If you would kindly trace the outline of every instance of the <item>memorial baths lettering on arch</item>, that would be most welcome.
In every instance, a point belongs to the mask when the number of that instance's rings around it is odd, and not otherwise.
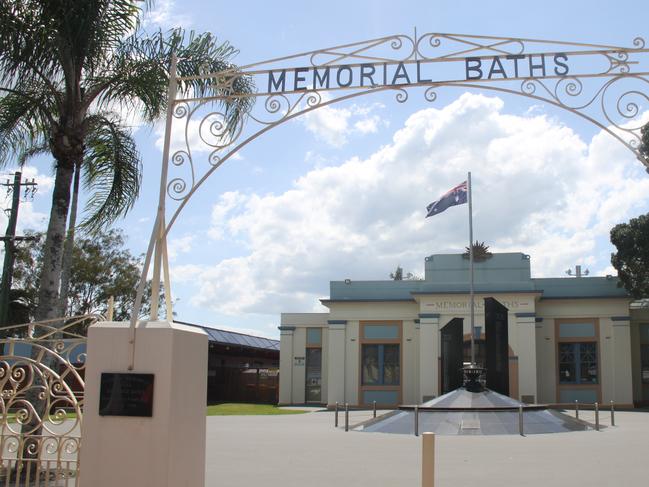
[[[356,65],[302,67],[268,71],[267,93],[275,93],[328,89],[388,86],[402,86],[446,82],[450,79],[438,79],[434,78],[436,63],[431,61],[414,61],[394,63],[367,63]],[[468,81],[501,79],[518,79],[568,76],[570,72],[568,55],[564,53],[551,54],[517,54],[487,57],[464,57],[464,77],[456,81]]]

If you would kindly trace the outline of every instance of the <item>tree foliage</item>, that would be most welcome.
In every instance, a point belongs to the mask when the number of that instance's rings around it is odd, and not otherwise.
[[[420,277],[410,272],[404,273],[402,267],[398,265],[394,273],[390,273],[390,278],[395,281],[408,280],[424,280]]]
[[[219,42],[211,33],[197,34],[179,29],[146,33],[139,28],[142,10],[153,1],[128,0],[0,0],[0,162],[22,161],[30,155],[49,151],[55,159],[54,188],[49,222],[43,249],[37,319],[55,318],[59,311],[59,292],[71,186],[74,174],[83,171],[83,184],[90,196],[83,225],[91,231],[103,228],[129,211],[138,196],[140,184],[140,156],[124,119],[125,115],[137,115],[146,122],[156,122],[167,106],[167,93],[172,55],[178,57],[177,74],[183,78],[178,87],[181,93],[196,96],[227,96],[220,109],[226,131],[234,131],[251,105],[252,80],[240,73],[230,60],[237,52],[228,42]],[[208,73],[222,73],[218,76],[200,77]]]
[[[641,143],[639,147],[639,151],[641,155],[645,158],[645,160],[649,161],[649,123],[641,128]]]
[[[649,298],[649,213],[630,220],[628,223],[617,224],[611,231],[610,236],[612,244],[616,247],[617,251],[611,255],[611,262],[617,271],[620,281],[627,291],[635,298]]]
[[[109,230],[95,235],[78,238],[73,252],[70,285],[66,303],[68,316],[75,316],[87,314],[107,314],[109,297],[114,297],[114,319],[118,321],[128,320],[134,304],[137,284],[139,280],[142,267],[141,258],[135,257],[125,246],[125,238],[122,232],[117,230]],[[20,245],[17,255],[14,276],[14,288],[12,296],[13,323],[24,323],[24,309],[32,316],[37,305],[38,270],[42,263],[42,253],[43,241],[42,234],[36,234],[40,239]],[[142,317],[148,315],[150,308],[150,295],[151,287],[149,282],[141,313]]]

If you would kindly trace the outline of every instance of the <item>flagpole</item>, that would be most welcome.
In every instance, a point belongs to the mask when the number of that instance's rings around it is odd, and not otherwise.
[[[472,213],[472,198],[471,177],[471,173],[469,170],[467,179],[469,218],[469,235],[470,239],[469,246],[470,276],[470,326],[471,364],[475,365],[475,344],[474,339],[475,325],[474,321],[475,315],[474,288],[474,261],[473,238]]]

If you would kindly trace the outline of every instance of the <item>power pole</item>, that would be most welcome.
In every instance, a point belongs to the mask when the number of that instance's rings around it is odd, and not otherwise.
[[[15,243],[18,241],[35,240],[35,237],[16,236],[16,229],[21,190],[21,186],[25,186],[25,196],[33,196],[36,191],[37,184],[34,179],[30,181],[21,182],[21,172],[17,171],[14,175],[14,179],[13,184],[7,179],[6,183],[0,183],[0,186],[7,186],[7,191],[12,193],[12,204],[10,212],[9,220],[5,236],[0,238],[5,244],[4,264],[2,274],[2,279],[0,283],[0,326],[6,326],[8,322],[9,306],[15,256]]]

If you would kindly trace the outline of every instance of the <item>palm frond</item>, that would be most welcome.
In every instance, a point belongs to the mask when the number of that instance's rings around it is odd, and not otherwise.
[[[140,155],[130,131],[119,125],[117,117],[96,115],[88,118],[88,126],[84,164],[84,188],[92,194],[86,205],[86,217],[80,226],[91,232],[96,231],[126,214],[132,207],[139,195],[141,180],[141,164]]]
[[[179,91],[197,96],[222,96],[228,127],[231,131],[252,107],[254,86],[251,78],[239,74],[235,65],[229,61],[238,51],[227,42],[219,43],[214,35],[207,33],[198,35],[193,32],[188,33],[179,28],[166,32],[159,31],[150,36],[134,35],[123,41],[110,63],[111,69],[103,75],[92,80],[89,99],[96,93],[98,105],[104,107],[120,103],[128,110],[140,111],[148,122],[161,117],[167,103],[167,88],[170,76],[169,69],[173,53],[178,57],[177,72],[180,77],[190,77],[213,73],[224,73],[222,77],[184,80],[179,84]]]
[[[9,81],[17,82],[22,81],[33,81],[38,78],[44,79],[54,77],[60,74],[60,67],[56,53],[57,46],[55,29],[47,15],[47,5],[55,2],[41,2],[37,0],[0,0],[0,70],[3,84],[7,85]],[[37,71],[31,68],[37,66]]]
[[[15,93],[11,92],[0,98],[0,163],[5,164],[14,160],[20,162],[24,155],[37,148],[48,146],[49,120],[51,112],[46,111],[51,102],[38,97],[42,94],[35,94],[28,96],[23,93]]]

